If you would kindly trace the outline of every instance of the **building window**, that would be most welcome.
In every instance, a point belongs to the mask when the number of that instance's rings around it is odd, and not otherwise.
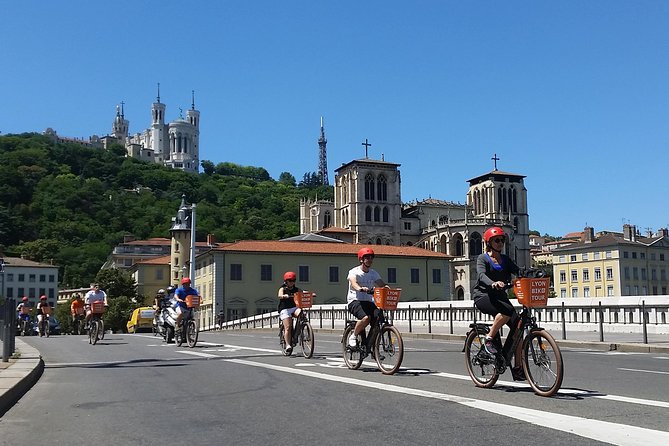
[[[300,265],[298,268],[299,274],[299,281],[305,283],[310,281],[309,274],[309,266],[304,265]]]
[[[230,267],[230,280],[241,281],[242,279],[242,265],[240,264],[231,264]]]
[[[657,276],[656,271],[657,270],[653,269],[651,271],[651,280],[655,281],[656,279],[657,281]]]
[[[664,281],[666,280],[666,270],[663,269],[661,270],[660,271],[661,280]]]
[[[577,270],[571,270],[571,281],[573,282],[577,282],[578,280],[577,274]]]
[[[411,268],[410,274],[411,280],[410,278],[410,283],[415,284],[419,283],[419,269],[417,268]]]
[[[643,280],[647,280],[647,272],[646,268],[641,268],[641,279]]]
[[[374,180],[371,174],[367,174],[365,178],[365,199],[368,200],[374,200]]]
[[[329,282],[332,283],[338,283],[339,281],[339,267],[335,266],[330,266],[329,269]]]
[[[593,255],[594,260],[599,260],[600,258],[600,252],[595,252]]]
[[[29,281],[30,283],[34,283],[36,280],[36,275],[34,274],[29,274]]]
[[[25,296],[25,291],[23,287],[19,287],[18,290],[17,297],[21,297],[21,298]]]
[[[632,258],[635,259],[637,258],[637,252],[632,252]]]
[[[639,277],[638,267],[633,267],[632,271],[633,273],[633,279],[638,281]]]
[[[607,267],[606,270],[606,279],[609,280],[613,280],[613,268],[611,267]]]
[[[625,251],[623,253],[623,258],[629,258],[629,252]]]
[[[630,280],[630,272],[629,267],[624,267],[624,279],[626,280]]]
[[[38,277],[40,277],[40,282],[45,282],[46,280],[46,275],[44,274],[42,274]]]
[[[389,222],[389,211],[387,207],[384,207],[382,211],[382,218],[383,222]]]
[[[614,287],[609,285],[608,287],[607,285],[607,296],[613,296],[614,294]]]
[[[565,255],[560,255],[559,258],[559,263],[564,263],[565,261]]]
[[[372,210],[370,206],[367,206],[365,209],[365,221],[372,221]]]
[[[14,274],[10,273],[6,275],[7,281],[8,282],[13,282],[14,280]]]
[[[601,269],[598,267],[594,269],[594,280],[597,281],[601,281]]]
[[[379,201],[387,201],[387,183],[386,179],[384,175],[379,175],[377,182],[377,196]]]
[[[442,283],[441,282],[441,270],[439,269],[433,269],[432,271],[433,279],[433,283],[438,284]]]
[[[567,293],[566,289],[562,288],[560,291],[560,296],[561,298],[565,298],[567,297]]]
[[[266,264],[261,264],[260,267],[260,280],[263,281],[272,281],[272,265]]]
[[[575,255],[570,255],[570,260],[571,262],[575,262],[577,260],[577,256]]]
[[[380,222],[380,209],[378,206],[374,208],[374,221],[376,222]]]
[[[640,254],[640,259],[645,259],[645,254],[646,253],[642,252]]]
[[[660,261],[664,261],[665,260],[665,256],[662,252],[660,255]]]
[[[51,283],[55,282],[55,275],[51,274],[53,275],[49,275],[49,282]]]
[[[574,298],[578,297],[578,289],[576,288],[572,288],[571,291],[571,297]]]
[[[25,280],[25,274],[18,274],[18,281],[20,282],[24,282]]]
[[[559,274],[560,279],[560,283],[566,283],[566,271],[562,270]]]
[[[587,261],[588,259],[588,253],[583,253],[582,256],[582,260]]]
[[[387,282],[390,283],[397,283],[397,279],[396,268],[388,268],[387,271]]]
[[[13,287],[12,289],[11,287],[6,289],[6,297],[8,298],[12,298],[14,297],[13,292]]]
[[[155,276],[156,280],[162,281],[164,277],[163,270],[161,269],[157,269],[156,272]]]
[[[583,292],[583,297],[588,298],[590,297],[590,291],[589,287],[584,287]]]
[[[612,258],[612,251],[606,251],[605,253],[605,257],[608,259]]]
[[[411,223],[409,222],[404,222],[404,229],[407,230],[411,230]]]
[[[582,272],[583,277],[583,281],[585,282],[589,281],[589,270],[587,269],[583,269]]]

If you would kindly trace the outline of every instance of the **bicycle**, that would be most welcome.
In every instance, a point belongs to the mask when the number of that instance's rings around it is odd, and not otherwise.
[[[41,337],[46,336],[47,338],[50,336],[49,317],[50,317],[48,312],[44,314],[44,308],[41,320],[38,325],[38,330],[40,338]]]
[[[88,331],[89,339],[89,344],[94,345],[100,340],[104,339],[104,323],[102,319],[102,315],[104,314],[105,308],[104,302],[100,301],[91,302],[90,306],[91,312],[91,317],[89,323]]]
[[[175,330],[175,342],[177,346],[181,346],[185,340],[190,348],[194,348],[196,346],[199,334],[199,323],[194,317],[194,310],[199,309],[200,300],[199,296],[189,295],[186,298],[186,305],[188,309],[184,314],[184,315],[177,330]]]
[[[392,375],[400,368],[403,358],[404,350],[402,337],[399,331],[388,319],[384,310],[392,310],[396,309],[401,289],[374,288],[368,292],[374,295],[375,304],[379,310],[379,316],[370,323],[369,334],[366,329],[356,337],[356,347],[351,347],[348,342],[349,337],[354,331],[358,320],[346,320],[344,331],[341,339],[344,361],[349,369],[354,370],[360,367],[365,357],[372,353],[375,359],[378,368],[384,375]]]
[[[306,309],[311,308],[312,304],[312,300],[315,294],[307,291],[295,293],[294,299],[297,307],[301,309],[299,315],[293,318],[295,320],[291,335],[291,348],[299,344],[301,348],[303,356],[308,360],[313,356],[315,343],[314,338],[314,333],[307,314]],[[282,353],[286,356],[290,356],[287,350],[284,333],[284,325],[280,321],[279,335],[278,333]]]
[[[72,335],[80,335],[84,333],[85,319],[85,314],[81,313],[77,313],[73,316],[72,323],[72,327],[71,331]],[[83,308],[80,309],[83,311]]]
[[[20,314],[20,318],[19,327],[21,336],[29,336],[31,335],[32,325],[31,321],[30,316],[29,314]]]
[[[477,387],[492,388],[500,377],[511,364],[517,347],[522,341],[522,367],[526,378],[531,387],[537,395],[547,397],[554,395],[561,387],[564,374],[564,366],[561,352],[552,335],[537,325],[536,318],[531,315],[531,308],[546,306],[550,282],[550,278],[517,278],[513,285],[519,302],[523,307],[519,315],[518,325],[512,335],[508,336],[502,349],[495,355],[489,354],[484,347],[486,334],[490,332],[490,324],[472,322],[466,337],[464,349],[467,371]],[[501,345],[501,339],[498,332],[494,340],[495,345]]]

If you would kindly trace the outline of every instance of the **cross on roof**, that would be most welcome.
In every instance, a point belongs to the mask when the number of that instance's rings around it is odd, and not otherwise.
[[[372,145],[371,143],[368,143],[368,139],[366,138],[364,143],[360,144],[364,146],[365,146],[365,158],[368,158],[368,147]]]
[[[494,162],[494,169],[496,172],[497,168],[497,161],[501,159],[497,157],[496,152],[492,158],[491,158]]]

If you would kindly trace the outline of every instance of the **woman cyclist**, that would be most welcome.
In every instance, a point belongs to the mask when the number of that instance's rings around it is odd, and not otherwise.
[[[484,232],[485,252],[478,257],[476,265],[477,281],[472,293],[476,306],[482,313],[494,316],[493,322],[485,341],[485,350],[492,355],[497,355],[497,348],[493,341],[500,328],[506,323],[510,328],[509,339],[513,336],[518,320],[518,316],[506,293],[507,285],[512,279],[512,275],[517,275],[520,269],[507,255],[501,254],[506,240],[506,235],[502,228],[494,226],[489,228]],[[518,343],[514,358],[515,365],[512,369],[513,380],[525,380],[524,374],[520,366],[522,343]]]
[[[301,310],[296,306],[294,299],[294,294],[302,290],[296,286],[296,274],[290,270],[283,275],[284,281],[278,291],[278,295],[279,301],[278,308],[280,320],[282,321],[284,328],[284,337],[286,345],[286,355],[290,355],[292,352],[291,338],[292,340],[292,317],[299,315]]]

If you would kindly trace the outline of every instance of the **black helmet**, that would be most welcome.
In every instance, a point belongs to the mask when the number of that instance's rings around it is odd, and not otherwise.
[[[173,286],[168,286],[167,289],[167,293],[170,294],[174,292],[175,291],[175,287]]]

